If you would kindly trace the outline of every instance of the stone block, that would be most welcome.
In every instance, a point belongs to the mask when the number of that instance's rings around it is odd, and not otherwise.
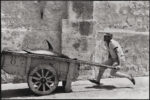
[[[93,27],[93,22],[91,21],[72,21],[74,22],[67,20],[63,20],[62,37],[62,53],[67,53],[68,56],[74,57],[84,60],[88,60],[92,59],[90,57],[92,54],[95,46],[93,45],[95,45],[95,41]],[[85,26],[81,32],[80,27],[82,27]],[[81,26],[80,24],[82,23],[86,23],[85,24]],[[91,25],[87,27],[86,24]],[[86,34],[87,32],[87,36]],[[91,27],[93,28],[90,28]],[[87,31],[88,30],[90,31]],[[70,54],[72,55],[69,55]]]
[[[106,1],[100,2],[102,1],[98,1],[94,2],[94,10],[93,15],[94,15],[93,19],[96,21],[98,26],[94,26],[96,27],[96,30],[102,30],[106,28],[124,29],[126,29],[134,31],[139,31],[144,30],[142,31],[147,31],[150,29],[148,28],[143,28],[148,25],[148,20],[145,24],[146,19],[149,18],[149,14],[148,10],[149,8],[148,4],[150,4],[146,1],[133,1],[131,2],[127,1],[123,2],[115,1]],[[142,17],[141,26],[138,26],[136,22],[138,22],[138,17]],[[122,25],[122,23],[126,23],[126,26]],[[147,18],[144,18],[145,17]]]
[[[74,20],[80,19],[83,20],[84,19],[85,20],[89,19],[93,19],[93,1],[70,1],[69,4],[69,19]]]
[[[84,21],[82,22],[80,22],[79,25],[79,31],[81,35],[86,36],[91,35],[93,32],[93,23],[92,22]]]
[[[39,48],[39,47],[34,47],[35,46],[34,45],[39,42],[39,43],[43,41],[42,39],[38,38],[37,37],[43,36],[48,36],[49,39],[52,44],[57,52],[59,52],[61,51],[61,47],[60,43],[61,39],[61,19],[67,17],[67,6],[66,8],[67,2],[57,1],[56,2],[50,1],[46,1],[46,4],[44,4],[43,14],[43,18],[41,20],[41,12],[40,14],[41,8],[41,2],[43,5],[43,2],[25,1],[2,1],[2,19],[1,17],[2,23],[2,35],[4,35],[4,38],[1,40],[3,41],[5,45],[2,44],[3,47],[13,48],[13,47],[17,49],[21,49],[21,47],[25,47],[21,44],[27,44],[22,42],[24,42],[30,40],[31,40],[29,44],[30,46],[28,47],[34,49]],[[8,43],[8,40],[5,44],[5,39],[7,40],[9,39],[10,44],[6,46],[6,43]],[[14,37],[13,34],[16,32],[17,35],[18,34],[18,38],[16,38],[16,35]],[[32,40],[37,40],[35,39],[39,39],[38,42],[37,41],[33,42]],[[43,49],[46,47],[41,46],[40,48],[43,48]],[[5,35],[6,31],[8,36]],[[10,38],[9,36],[8,33],[9,34],[11,34]],[[21,40],[16,40],[20,38],[19,37],[22,37],[19,39]],[[14,40],[15,40],[15,42],[11,42]],[[28,36],[25,35],[28,34]],[[19,43],[18,41],[19,41],[21,42]],[[19,47],[16,46],[19,45]],[[46,34],[48,35],[43,35]],[[33,46],[33,48],[31,47],[32,46]]]

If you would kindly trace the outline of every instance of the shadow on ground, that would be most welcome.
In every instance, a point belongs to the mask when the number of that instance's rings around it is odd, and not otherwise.
[[[31,96],[35,95],[28,89],[30,88],[26,88],[22,89],[18,89],[6,90],[2,90],[1,93],[2,98],[6,98],[19,97]]]
[[[23,89],[18,89],[6,90],[2,90],[1,93],[2,98],[6,98],[21,97],[32,97],[30,96],[35,97],[39,96],[37,95],[35,95],[29,88],[25,88]],[[95,85],[94,86],[86,87],[84,88],[88,88],[103,89],[110,90],[114,89],[129,88],[133,88],[131,87],[116,87],[112,85],[105,85],[101,86]],[[52,95],[56,93],[65,93],[64,88],[62,86],[58,86],[56,90],[52,93],[49,95]],[[88,90],[86,91],[73,91],[76,92],[88,92]]]
[[[118,87],[111,85],[103,85],[101,86],[97,85],[93,85],[95,86],[85,87],[86,88],[91,88],[100,89],[104,89],[109,90],[116,89],[129,88],[133,88],[131,87]]]
[[[26,88],[22,89],[16,89],[6,90],[2,90],[1,93],[2,98],[7,98],[20,97],[31,97],[29,96],[35,97],[33,96],[37,97],[39,95],[34,94],[29,88]],[[51,94],[60,93],[64,93],[64,89],[60,86],[56,87],[58,88]]]

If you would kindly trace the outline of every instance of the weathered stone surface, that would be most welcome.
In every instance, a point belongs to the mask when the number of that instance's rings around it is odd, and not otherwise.
[[[119,41],[119,42],[122,47],[126,57],[126,62],[125,66],[123,66],[121,71],[125,73],[133,74],[135,76],[149,75],[149,55],[149,35],[142,35],[142,32],[141,34],[137,34],[133,32],[132,33],[120,32],[113,32],[114,38],[115,40]],[[103,32],[102,34],[101,32],[97,34],[96,45],[94,57],[93,61],[94,60],[96,62],[100,62],[100,63],[105,61],[106,60],[108,55],[106,51],[105,52],[104,43],[102,40],[103,36]],[[108,74],[110,70],[107,70],[105,74],[104,72],[104,77],[106,77],[111,76]],[[94,69],[97,71],[95,71],[98,75],[98,68]]]
[[[84,21],[79,23],[80,24],[79,29],[81,35],[83,35],[87,36],[93,33],[93,23],[91,23],[87,21]]]
[[[1,12],[2,18],[1,16],[2,24],[2,37],[3,35],[2,42],[2,50],[4,46],[5,47],[12,49],[13,46],[13,49],[23,49],[20,47],[25,47],[21,44],[25,44],[21,42],[23,42],[24,38],[30,37],[29,39],[31,39],[35,40],[36,38],[39,39],[39,40],[37,43],[37,41],[30,43],[32,46],[38,43],[40,40],[40,37],[45,34],[48,34],[48,37],[54,46],[54,50],[60,52],[61,50],[60,42],[61,40],[61,20],[62,18],[66,18],[67,16],[66,2],[56,1],[57,2],[50,1],[46,1],[46,4],[44,3],[32,1],[2,1],[2,8]],[[43,9],[43,17],[41,20],[41,15],[40,10],[41,12],[41,4],[45,6]],[[42,46],[40,47],[43,48],[43,45],[42,44],[38,46]],[[34,48],[35,47],[31,48],[34,49]],[[34,34],[36,35],[31,35]]]
[[[105,49],[103,43],[103,35],[97,32],[102,30],[113,29],[119,29],[137,31],[142,32],[140,33],[149,31],[149,1],[93,1],[45,1],[1,1],[1,12],[2,42],[2,51],[5,47],[5,49],[21,50],[22,49],[48,49],[45,39],[49,40],[54,48],[55,51],[61,52],[71,57],[89,61],[102,62],[107,59]],[[127,33],[129,32],[115,32],[114,34],[116,40],[120,41],[126,55],[128,64],[124,67],[123,71],[125,71],[128,73],[133,73],[135,76],[148,75],[149,65],[149,45],[148,41],[149,41],[148,35],[133,35],[137,32]],[[78,78],[80,79],[92,77],[96,77],[99,69],[93,66],[91,71],[91,66],[82,66],[80,72],[81,77]],[[107,70],[103,77],[109,77],[109,70]]]
[[[92,21],[82,21],[72,22],[68,20],[63,20],[63,25],[62,32],[63,30],[62,37],[62,53],[63,53],[71,57],[80,59],[85,60],[91,60],[90,56],[91,56],[93,49],[94,51],[95,43],[95,39],[94,37],[93,28],[89,28],[94,26]],[[87,24],[92,25],[87,29],[82,27],[86,27],[86,24],[80,25],[82,23],[89,23]],[[74,24],[76,25],[71,25]]]
[[[55,51],[60,52],[61,52],[61,29],[61,21],[63,18],[67,18],[67,4],[64,0],[64,2],[60,1],[40,1],[42,2],[34,1],[1,1],[1,18],[2,24],[1,22],[2,31],[1,36],[2,36],[1,40],[2,44],[1,43],[2,50],[5,49],[19,50],[26,49],[48,49],[46,42],[44,42],[45,39],[49,40],[53,46]],[[41,16],[41,12],[43,13],[42,18]],[[16,77],[11,78],[14,79],[16,79]],[[9,77],[7,78],[11,80]],[[6,78],[8,77],[3,77]]]
[[[82,19],[86,20],[89,19],[93,19],[93,1],[69,1],[69,6],[68,4],[69,10],[68,8],[69,14],[68,12],[69,16],[69,20],[84,20]]]
[[[55,51],[57,51],[57,45],[54,44],[58,42],[57,38],[58,40],[57,35],[58,33],[56,31],[44,30],[32,30],[32,32],[29,32],[24,38],[22,44],[22,49],[30,49],[34,50],[39,49],[48,50],[48,46],[46,41],[44,40],[48,40],[52,45]]]
[[[94,4],[94,13],[93,11],[94,20],[96,20],[98,25],[96,30],[103,30],[105,28],[125,29],[133,30],[138,31],[142,31],[144,32],[149,30],[149,25],[145,23],[149,18],[149,1],[95,1]],[[138,24],[139,23],[141,24]]]

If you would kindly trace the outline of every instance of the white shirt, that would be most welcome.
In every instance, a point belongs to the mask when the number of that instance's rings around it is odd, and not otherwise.
[[[107,49],[111,56],[111,58],[116,59],[118,57],[119,55],[119,58],[123,58],[122,61],[124,59],[125,60],[123,51],[119,43],[116,41],[112,39],[111,40],[109,44],[109,47],[105,41],[105,45]],[[116,51],[115,53],[115,48],[117,48],[118,54],[118,55],[117,57]]]

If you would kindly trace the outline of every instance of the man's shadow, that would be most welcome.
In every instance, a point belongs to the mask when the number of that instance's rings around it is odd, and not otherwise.
[[[89,88],[102,89],[110,90],[114,89],[118,89],[129,88],[133,88],[131,87],[118,87],[111,85],[94,85],[92,86],[86,87],[84,88]]]

